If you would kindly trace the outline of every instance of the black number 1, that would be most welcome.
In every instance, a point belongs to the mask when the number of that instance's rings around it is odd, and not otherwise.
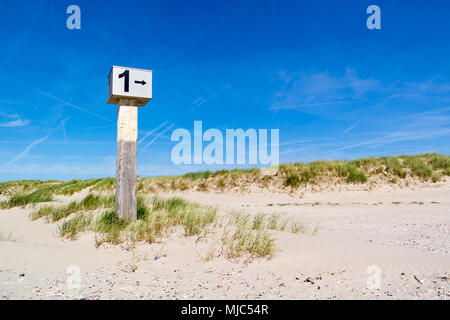
[[[125,92],[129,92],[129,70],[125,70],[123,73],[119,74],[119,78],[125,77],[124,86],[124,90]]]

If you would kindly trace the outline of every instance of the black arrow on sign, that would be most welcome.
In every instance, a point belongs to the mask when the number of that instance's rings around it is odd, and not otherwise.
[[[146,83],[143,79],[142,81],[135,81],[135,83],[143,85],[147,84]]]

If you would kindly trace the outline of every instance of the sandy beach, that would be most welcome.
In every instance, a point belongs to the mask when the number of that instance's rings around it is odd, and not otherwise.
[[[161,194],[162,197],[179,196],[196,203],[217,206],[222,213],[240,210],[252,213],[278,214],[300,219],[315,232],[300,234],[274,231],[276,252],[271,259],[260,258],[249,261],[245,259],[230,260],[222,256],[208,256],[215,240],[207,237],[186,237],[176,230],[169,237],[152,244],[140,244],[133,249],[123,245],[105,245],[95,248],[95,233],[83,233],[75,242],[60,238],[57,233],[58,224],[30,220],[31,207],[0,210],[0,299],[450,299],[450,182],[442,182],[434,187],[429,186],[395,190],[379,188],[375,191],[354,191],[306,193],[301,197],[267,192],[247,193],[222,193],[190,192]],[[83,192],[72,195],[71,199],[83,197]]]

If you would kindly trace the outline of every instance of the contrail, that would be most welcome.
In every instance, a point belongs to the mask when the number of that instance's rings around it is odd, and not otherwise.
[[[62,122],[62,126],[64,138],[65,144],[67,144],[67,141],[65,127],[64,122]]]
[[[44,95],[63,104],[77,109],[81,111],[96,117],[100,119],[105,120],[109,122],[115,122],[112,120],[95,113],[88,110],[82,107],[69,102],[64,100],[45,91],[32,87],[25,85],[13,80],[0,76],[0,79],[4,80],[11,83],[26,89],[33,90],[42,95]]]
[[[64,104],[65,105],[73,107],[79,110],[106,121],[112,122],[112,120],[104,117],[100,115],[90,111],[80,106],[73,104],[55,96],[49,93],[42,90],[33,88],[36,91],[41,94],[51,98],[55,100]]]
[[[143,142],[146,138],[156,131],[160,129],[162,127],[168,122],[166,121],[162,123],[156,128],[147,133],[138,143],[138,145]]]
[[[43,137],[34,141],[30,144],[19,154],[5,165],[9,166],[16,162],[17,161],[27,156],[30,150],[35,146],[47,140],[51,133],[61,125],[64,126],[65,121],[66,121],[70,118],[66,118],[61,121],[58,125],[47,132],[46,136]]]
[[[50,131],[49,131],[46,136],[36,140],[26,147],[27,148],[23,151],[13,159],[7,163],[7,166],[11,165],[17,161],[27,156],[28,152],[36,145],[44,141],[49,137],[50,133]]]
[[[171,125],[156,135],[142,150],[144,150],[154,142],[158,138],[164,133],[170,129],[175,125],[173,124]]]
[[[357,126],[362,122],[367,119],[371,116],[376,112],[388,102],[393,99],[399,97],[403,96],[399,94],[398,94],[387,97],[383,102],[373,108],[372,112],[369,113],[364,117],[343,131],[345,133],[347,133]]]

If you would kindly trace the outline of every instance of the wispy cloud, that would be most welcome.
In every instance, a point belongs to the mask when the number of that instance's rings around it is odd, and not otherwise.
[[[50,98],[63,104],[64,105],[72,107],[78,110],[98,118],[109,122],[112,122],[113,120],[107,118],[100,115],[80,106],[67,101],[60,98],[52,94],[42,90],[33,88],[35,91]]]
[[[53,94],[43,90],[26,85],[10,79],[0,76],[0,79],[11,83],[20,87],[35,91],[37,93],[43,95],[56,101],[60,103],[64,106],[68,106],[78,110],[95,117],[109,122],[114,122],[114,121],[103,116],[93,112],[89,110],[88,109],[72,103],[61,98]]]
[[[203,104],[216,97],[218,95],[216,94],[212,94],[207,97],[200,97],[196,99],[191,103],[194,105],[199,106]]]
[[[400,142],[413,141],[423,140],[449,136],[450,134],[450,129],[446,128],[434,130],[410,130],[408,131],[400,130],[378,137],[355,143],[342,146],[338,148],[332,149],[325,153],[332,153],[336,151],[340,151],[362,147],[372,146],[371,147],[384,146]]]
[[[394,99],[402,96],[403,95],[395,94],[384,99],[380,104],[373,106],[370,107],[371,111],[369,112],[359,120],[352,124],[351,126],[344,130],[344,134],[349,132],[361,123],[369,118],[375,113],[383,107],[389,102]]]
[[[10,114],[6,112],[0,110],[0,116],[1,116],[11,119],[15,119],[19,118],[19,115],[15,113],[16,114]]]
[[[0,123],[0,127],[9,127],[7,128],[20,127],[26,126],[29,124],[29,120],[26,120],[19,119],[15,120],[6,122]]]
[[[162,127],[168,122],[166,121],[165,121],[158,126],[145,134],[145,135],[138,143],[138,145],[144,141],[145,139],[158,130]]]
[[[21,119],[19,115],[15,113],[16,114],[11,114],[1,111],[0,112],[0,116],[2,116],[8,119],[12,119],[12,120],[4,122],[0,122],[0,127],[8,127],[6,128],[21,127],[26,126],[29,124],[29,120],[25,119]]]
[[[61,123],[64,139],[64,143],[67,144],[67,139],[65,127],[65,122],[69,119],[64,119],[66,120],[61,121]]]
[[[335,101],[322,102],[312,103],[308,103],[293,105],[273,106],[269,107],[269,110],[277,110],[275,111],[282,110],[300,110],[305,108],[321,106],[335,104],[351,103],[356,102],[361,100],[337,100]]]
[[[173,124],[172,124],[166,128],[162,131],[157,134],[148,144],[146,144],[142,150],[144,150],[151,145],[163,134],[169,130],[175,125]]]
[[[19,160],[25,158],[29,153],[32,148],[41,143],[47,140],[52,132],[57,129],[61,126],[64,126],[64,123],[69,119],[67,118],[59,122],[57,126],[49,130],[45,136],[35,140],[29,144],[26,148],[15,157],[5,165],[10,166]]]
[[[373,78],[359,76],[354,70],[349,69],[342,75],[338,75],[327,72],[306,74],[302,73],[280,74],[280,87],[274,95],[269,110],[274,111],[274,118],[277,113],[290,110],[309,114],[333,121],[336,127],[346,126],[339,131],[346,135],[359,127],[358,134],[368,129],[380,128],[386,130],[390,124],[398,130],[402,129],[415,128],[421,131],[428,122],[428,130],[445,128],[449,123],[449,113],[445,114],[445,108],[437,108],[443,112],[435,112],[429,109],[450,103],[450,83],[442,82],[438,76],[426,81],[395,81],[390,83]],[[413,117],[409,116],[414,112],[419,113]]]
[[[7,163],[7,166],[9,166],[13,164],[19,160],[26,157],[31,149],[35,146],[39,144],[48,139],[50,132],[48,132],[45,136],[34,141],[30,144],[20,153],[17,156]]]
[[[318,106],[344,104],[357,102],[367,98],[367,94],[375,91],[379,89],[381,84],[380,81],[369,78],[365,79],[357,76],[355,71],[348,69],[343,76],[334,76],[327,72],[307,74],[302,73],[286,75],[282,74],[279,79],[283,82],[282,87],[275,95],[272,104],[268,109],[273,111],[284,110],[298,110],[305,111],[304,108],[314,108]]]

